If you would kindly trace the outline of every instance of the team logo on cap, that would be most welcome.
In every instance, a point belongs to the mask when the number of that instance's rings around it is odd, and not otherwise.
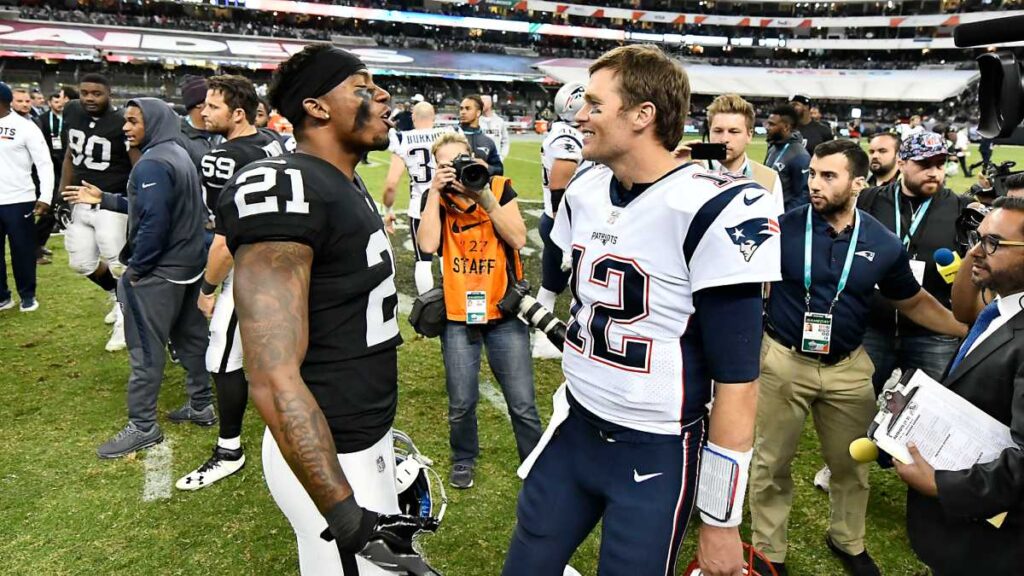
[[[775,219],[761,217],[747,220],[737,225],[725,228],[728,234],[734,244],[738,246],[745,261],[749,262],[756,251],[767,239],[780,233],[779,224]]]

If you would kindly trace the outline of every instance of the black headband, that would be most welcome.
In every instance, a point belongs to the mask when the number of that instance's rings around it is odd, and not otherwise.
[[[316,53],[306,65],[299,70],[277,97],[276,107],[294,125],[298,126],[305,114],[302,102],[308,98],[317,98],[329,92],[348,77],[366,68],[365,64],[355,55],[347,51],[333,47]]]

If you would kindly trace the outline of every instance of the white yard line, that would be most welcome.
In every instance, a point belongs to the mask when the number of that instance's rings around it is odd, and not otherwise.
[[[172,477],[173,451],[170,439],[166,438],[161,444],[147,450],[143,461],[145,473],[145,480],[142,499],[145,503],[156,500],[169,499],[171,495]]]
[[[483,397],[503,414],[507,420],[511,420],[508,412],[508,408],[504,398],[500,390],[489,379],[485,379],[480,382],[480,392]]]
[[[539,248],[543,248],[543,242],[542,238],[538,229],[532,229],[527,232],[529,242],[538,247]]]

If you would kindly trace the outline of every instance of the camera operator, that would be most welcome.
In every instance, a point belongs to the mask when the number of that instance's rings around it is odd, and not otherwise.
[[[450,480],[452,487],[466,489],[473,485],[475,461],[479,453],[476,412],[479,390],[481,347],[486,344],[489,363],[506,400],[521,461],[533,450],[542,433],[536,408],[528,327],[514,315],[505,315],[499,308],[499,302],[522,276],[522,266],[518,251],[526,244],[526,230],[510,180],[500,176],[489,176],[484,162],[472,159],[469,141],[462,134],[448,133],[434,141],[431,151],[438,167],[428,193],[424,195],[417,241],[424,253],[441,253],[444,300],[448,320],[441,337],[449,405],[448,415],[453,465]]]
[[[995,295],[986,289],[978,287],[972,280],[972,268],[974,264],[974,252],[968,249],[961,263],[951,289],[951,302],[954,315],[959,321],[969,324],[973,323],[985,306],[994,300]],[[988,213],[990,203],[977,202],[969,204],[965,209],[963,215],[957,222],[959,234],[968,238],[968,244],[973,246],[977,241],[977,229],[983,217]],[[1024,171],[1006,177],[1003,182],[1007,197],[1024,197]]]

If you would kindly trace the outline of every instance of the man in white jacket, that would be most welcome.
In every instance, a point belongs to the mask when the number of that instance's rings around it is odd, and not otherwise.
[[[53,180],[53,166],[48,147],[39,128],[31,121],[12,111],[13,92],[8,85],[0,82],[0,311],[15,307],[7,282],[6,266],[3,252],[6,240],[10,239],[11,261],[22,313],[39,309],[36,297],[36,249],[37,245],[34,216],[45,213],[52,202]],[[39,176],[41,196],[36,200],[36,189],[31,174],[34,165]]]

